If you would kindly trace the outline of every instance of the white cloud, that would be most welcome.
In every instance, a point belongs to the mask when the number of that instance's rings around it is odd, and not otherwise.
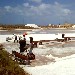
[[[26,17],[29,17],[32,18],[30,17],[35,18],[33,17],[37,18],[40,17],[38,18],[48,20],[52,19],[50,20],[54,19],[52,20],[59,18],[60,17],[65,19],[66,16],[68,18],[69,15],[72,15],[70,14],[74,11],[72,11],[63,5],[57,2],[56,2],[53,4],[40,3],[40,4],[35,6],[28,3],[23,3],[22,5],[14,6],[16,7],[6,6],[4,7],[5,11],[10,13],[11,11],[13,15],[14,13],[20,15],[22,15]],[[39,0],[37,0],[37,1],[38,1]],[[40,0],[40,2],[41,2],[41,1]]]
[[[71,11],[68,9],[64,9],[63,11],[65,15],[67,15],[71,14]]]
[[[62,17],[67,15],[68,16],[72,11],[64,6],[65,5],[60,4],[57,2],[55,2],[53,6],[51,6],[53,10],[53,12],[54,12],[56,16],[58,16]]]
[[[66,8],[57,2],[56,2],[52,5],[53,4],[49,4],[41,3],[40,5],[36,6],[31,5],[28,3],[23,3],[23,5],[16,6],[16,7],[7,6],[3,7],[7,10],[6,11],[10,12],[10,10],[14,13],[16,13],[20,15],[20,14],[23,15],[27,16],[27,15],[31,16],[29,15],[34,16],[32,15],[36,16],[35,15],[37,16],[40,15],[47,16],[45,15],[49,15],[53,16],[51,15],[55,16],[53,15],[58,16],[64,17],[62,16],[69,15],[71,12],[71,10]]]
[[[11,6],[5,6],[5,8],[4,6],[5,10],[9,12],[12,8]]]
[[[38,3],[41,3],[43,1],[41,0],[28,0],[30,1]]]
[[[55,5],[59,5],[59,3],[58,2],[54,2]]]
[[[28,7],[29,5],[29,3],[23,3],[23,6]]]
[[[41,5],[34,7],[36,6],[31,6],[30,10],[32,11],[30,12],[34,12],[33,15],[35,13],[37,15],[44,15],[48,14],[48,10],[49,6],[50,5],[42,3]]]

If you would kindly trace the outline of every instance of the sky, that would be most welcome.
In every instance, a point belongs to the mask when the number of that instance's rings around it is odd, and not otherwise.
[[[0,23],[7,24],[34,24],[41,25],[56,24],[62,24],[66,22],[69,23],[75,24],[75,0],[0,0]]]

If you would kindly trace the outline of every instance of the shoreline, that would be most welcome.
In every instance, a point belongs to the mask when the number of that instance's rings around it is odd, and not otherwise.
[[[75,30],[75,28],[38,28],[26,29],[21,29],[17,28],[19,29],[12,29],[15,30],[42,30],[53,29],[53,30],[56,29],[56,30],[59,29],[57,30],[61,29],[64,30],[62,29],[67,30]],[[0,29],[0,31],[5,31],[9,29],[7,29]],[[10,30],[12,30],[11,28]]]

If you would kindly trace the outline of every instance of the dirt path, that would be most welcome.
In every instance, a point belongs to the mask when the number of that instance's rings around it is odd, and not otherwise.
[[[49,63],[55,62],[55,59],[53,58],[48,58],[45,56],[40,55],[36,55],[36,56],[35,60],[32,60],[31,62],[31,66],[36,66],[45,65]]]

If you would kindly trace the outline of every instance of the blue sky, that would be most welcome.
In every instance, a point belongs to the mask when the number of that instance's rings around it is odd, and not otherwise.
[[[56,24],[60,24],[58,23],[62,24],[66,22],[75,24],[75,0],[0,0],[0,23],[9,24],[30,24],[28,23],[34,24],[41,25]]]

